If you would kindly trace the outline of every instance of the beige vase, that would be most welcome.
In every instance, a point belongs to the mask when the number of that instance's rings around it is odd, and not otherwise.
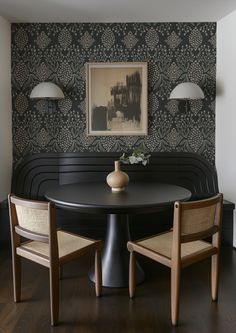
[[[115,166],[115,170],[109,174],[108,173],[107,180],[106,178],[108,184],[111,188],[113,192],[118,192],[123,191],[128,184],[129,182],[129,177],[125,172],[121,171],[120,166],[120,161],[116,161],[114,162]]]

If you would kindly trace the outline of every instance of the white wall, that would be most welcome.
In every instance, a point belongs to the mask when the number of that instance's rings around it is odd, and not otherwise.
[[[10,190],[11,177],[12,163],[12,131],[11,118],[12,114],[11,101],[11,27],[10,23],[0,16],[0,202],[6,198]]]
[[[236,27],[236,11],[217,22],[217,86],[216,109],[216,165],[218,173],[220,191],[224,193],[225,198],[235,203],[236,203],[236,39],[235,35]],[[236,248],[236,212],[234,212],[234,245]]]

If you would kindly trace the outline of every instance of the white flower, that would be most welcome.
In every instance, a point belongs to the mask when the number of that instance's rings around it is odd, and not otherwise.
[[[131,155],[130,157],[129,155],[129,160],[130,164],[137,164],[138,162],[138,160],[135,156]]]
[[[142,152],[136,149],[135,149],[131,155],[126,157],[124,152],[120,158],[120,161],[125,164],[138,164],[142,163],[144,166],[148,164],[149,163],[149,159],[151,155],[150,154],[146,155]]]

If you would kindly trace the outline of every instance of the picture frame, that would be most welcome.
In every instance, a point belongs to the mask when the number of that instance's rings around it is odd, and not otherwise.
[[[86,72],[87,76],[87,136],[93,136],[144,136],[148,134],[147,88],[147,62],[95,62],[87,64]]]

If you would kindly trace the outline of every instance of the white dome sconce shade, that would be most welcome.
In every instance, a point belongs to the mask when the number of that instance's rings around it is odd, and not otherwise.
[[[51,82],[42,82],[35,86],[31,92],[30,97],[32,99],[42,99],[55,100],[62,99],[65,97],[63,92],[59,86]]]
[[[172,91],[169,97],[169,99],[184,100],[191,100],[202,99],[204,98],[204,94],[202,90],[197,84],[190,82],[185,82],[177,85]]]

